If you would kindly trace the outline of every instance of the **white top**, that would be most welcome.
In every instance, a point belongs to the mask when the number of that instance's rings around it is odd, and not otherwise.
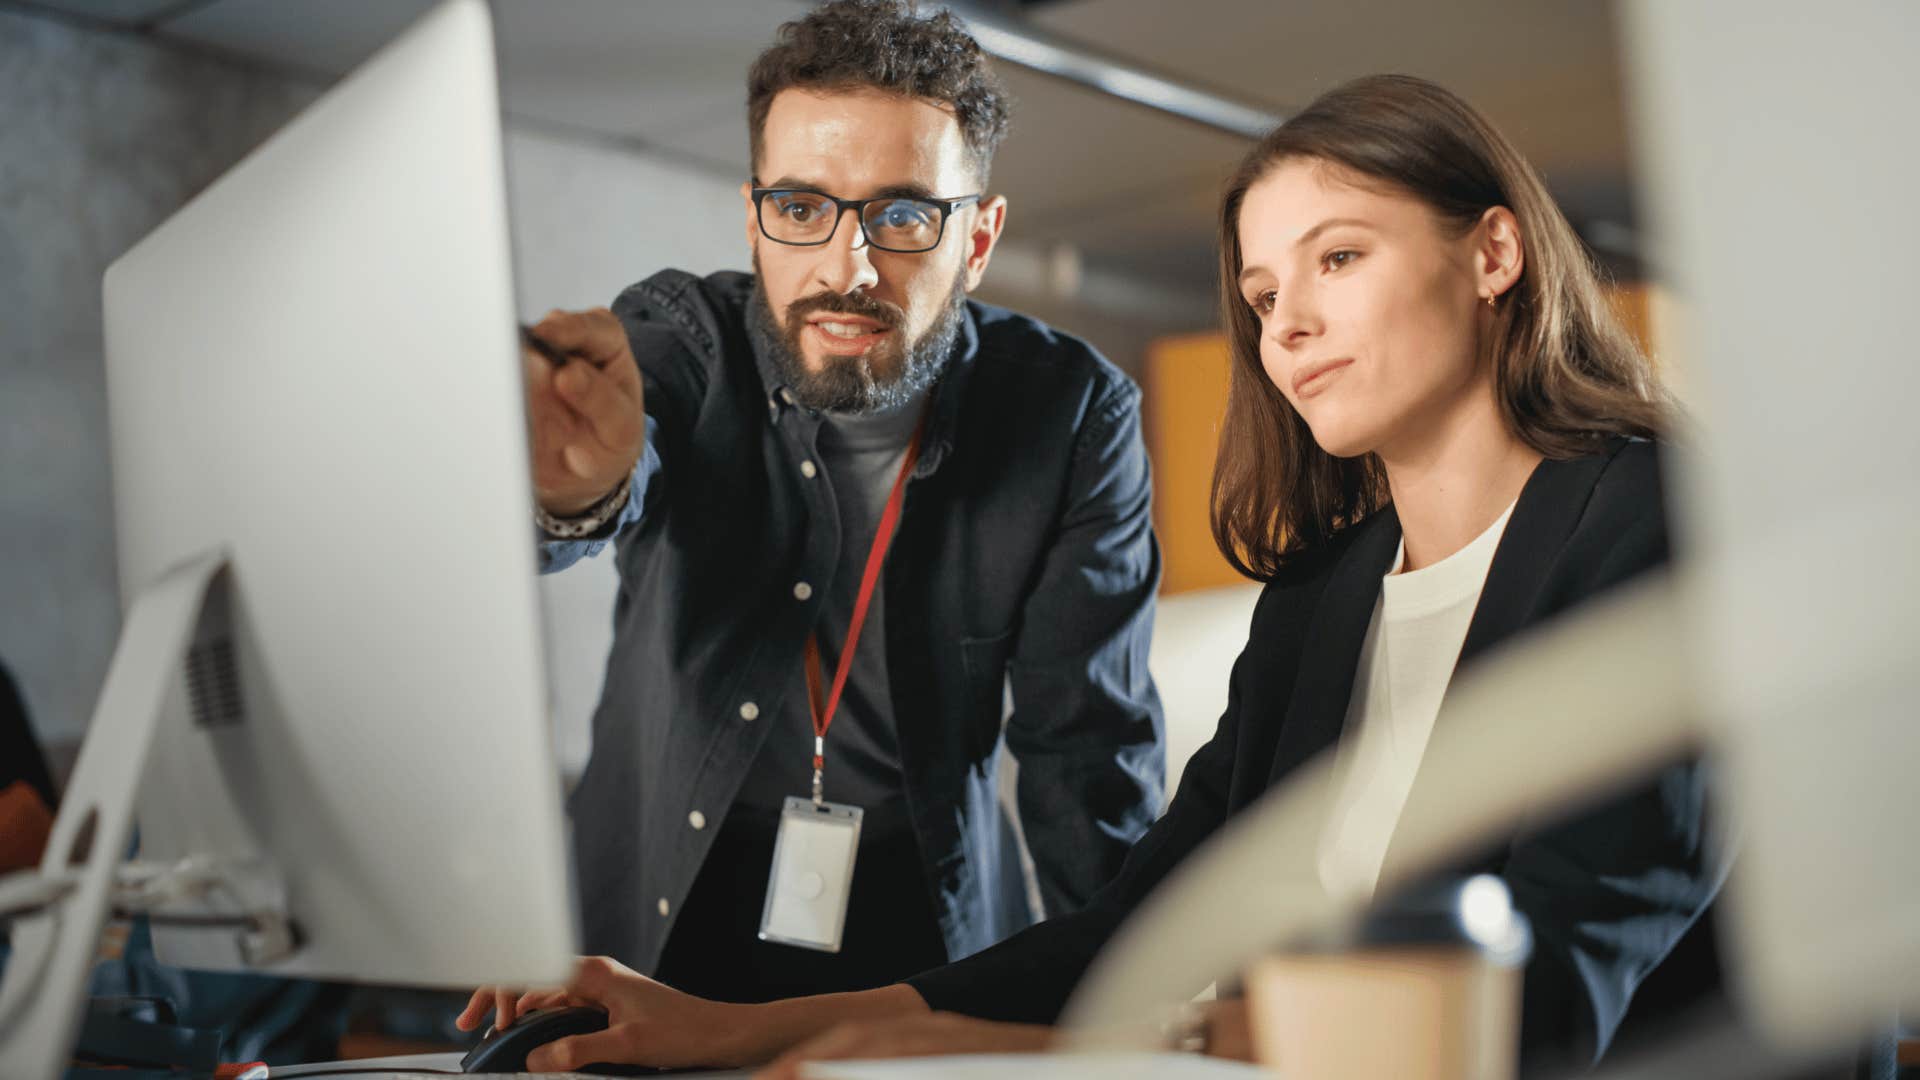
[[[1511,504],[1494,523],[1470,543],[1441,562],[1403,574],[1404,539],[1386,576],[1364,641],[1350,697],[1339,757],[1342,776],[1318,859],[1322,883],[1337,895],[1355,891],[1371,897],[1396,824],[1408,797],[1500,539],[1513,509]]]

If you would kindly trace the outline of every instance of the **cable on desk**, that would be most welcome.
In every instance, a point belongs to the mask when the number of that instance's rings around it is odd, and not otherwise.
[[[299,1080],[325,1080],[330,1076],[471,1076],[457,1068],[329,1068],[324,1072],[301,1072]],[[273,1067],[269,1066],[266,1073],[273,1077]],[[483,1071],[479,1076],[486,1076]]]

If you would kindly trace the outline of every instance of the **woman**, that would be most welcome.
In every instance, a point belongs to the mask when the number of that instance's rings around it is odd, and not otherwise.
[[[609,1031],[559,1043],[529,1064],[554,1069],[600,1060],[676,1063],[761,1061],[797,1045],[776,1072],[803,1058],[1037,1048],[1094,954],[1154,886],[1229,817],[1318,753],[1340,745],[1347,778],[1319,868],[1324,877],[1370,890],[1456,664],[1666,559],[1667,539],[1654,443],[1668,426],[1671,408],[1637,349],[1615,320],[1577,240],[1531,168],[1481,116],[1443,89],[1410,77],[1373,77],[1328,93],[1261,142],[1228,185],[1220,217],[1221,282],[1233,378],[1213,491],[1214,533],[1222,549],[1246,573],[1267,580],[1216,736],[1190,761],[1169,811],[1133,849],[1119,877],[1082,911],[1048,921],[981,953],[887,988],[744,1007],[693,1000],[603,961],[587,961],[571,994],[476,994],[461,1022],[568,999],[609,1007]],[[1526,974],[1522,1041],[1531,1059],[1595,1060],[1613,1036],[1638,985],[1696,921],[1720,883],[1704,851],[1701,777],[1689,764],[1566,824],[1527,834],[1469,870],[1499,873],[1535,929],[1535,954]]]

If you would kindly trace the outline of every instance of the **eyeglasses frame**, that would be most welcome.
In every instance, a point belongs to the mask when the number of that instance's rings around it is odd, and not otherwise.
[[[910,195],[887,195],[864,199],[844,199],[809,188],[773,188],[756,186],[749,189],[755,208],[755,221],[762,235],[772,242],[795,247],[822,246],[830,242],[837,233],[839,222],[850,209],[854,212],[856,222],[866,243],[876,249],[901,254],[921,254],[939,247],[944,238],[945,225],[962,206],[979,203],[984,197],[984,193],[948,198],[932,198]],[[901,249],[876,242],[867,230],[864,221],[864,210],[868,204],[903,200],[938,206],[942,211],[938,234],[928,247],[916,249]],[[764,223],[763,208],[765,197],[775,194],[809,194],[831,201],[835,206],[834,222],[826,237],[816,241],[789,241],[773,236]]]

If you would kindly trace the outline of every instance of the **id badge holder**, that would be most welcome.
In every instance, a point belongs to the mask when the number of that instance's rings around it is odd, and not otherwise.
[[[840,950],[863,811],[855,806],[825,802],[817,804],[808,798],[788,797],[781,813],[758,937],[762,940],[834,953]]]

